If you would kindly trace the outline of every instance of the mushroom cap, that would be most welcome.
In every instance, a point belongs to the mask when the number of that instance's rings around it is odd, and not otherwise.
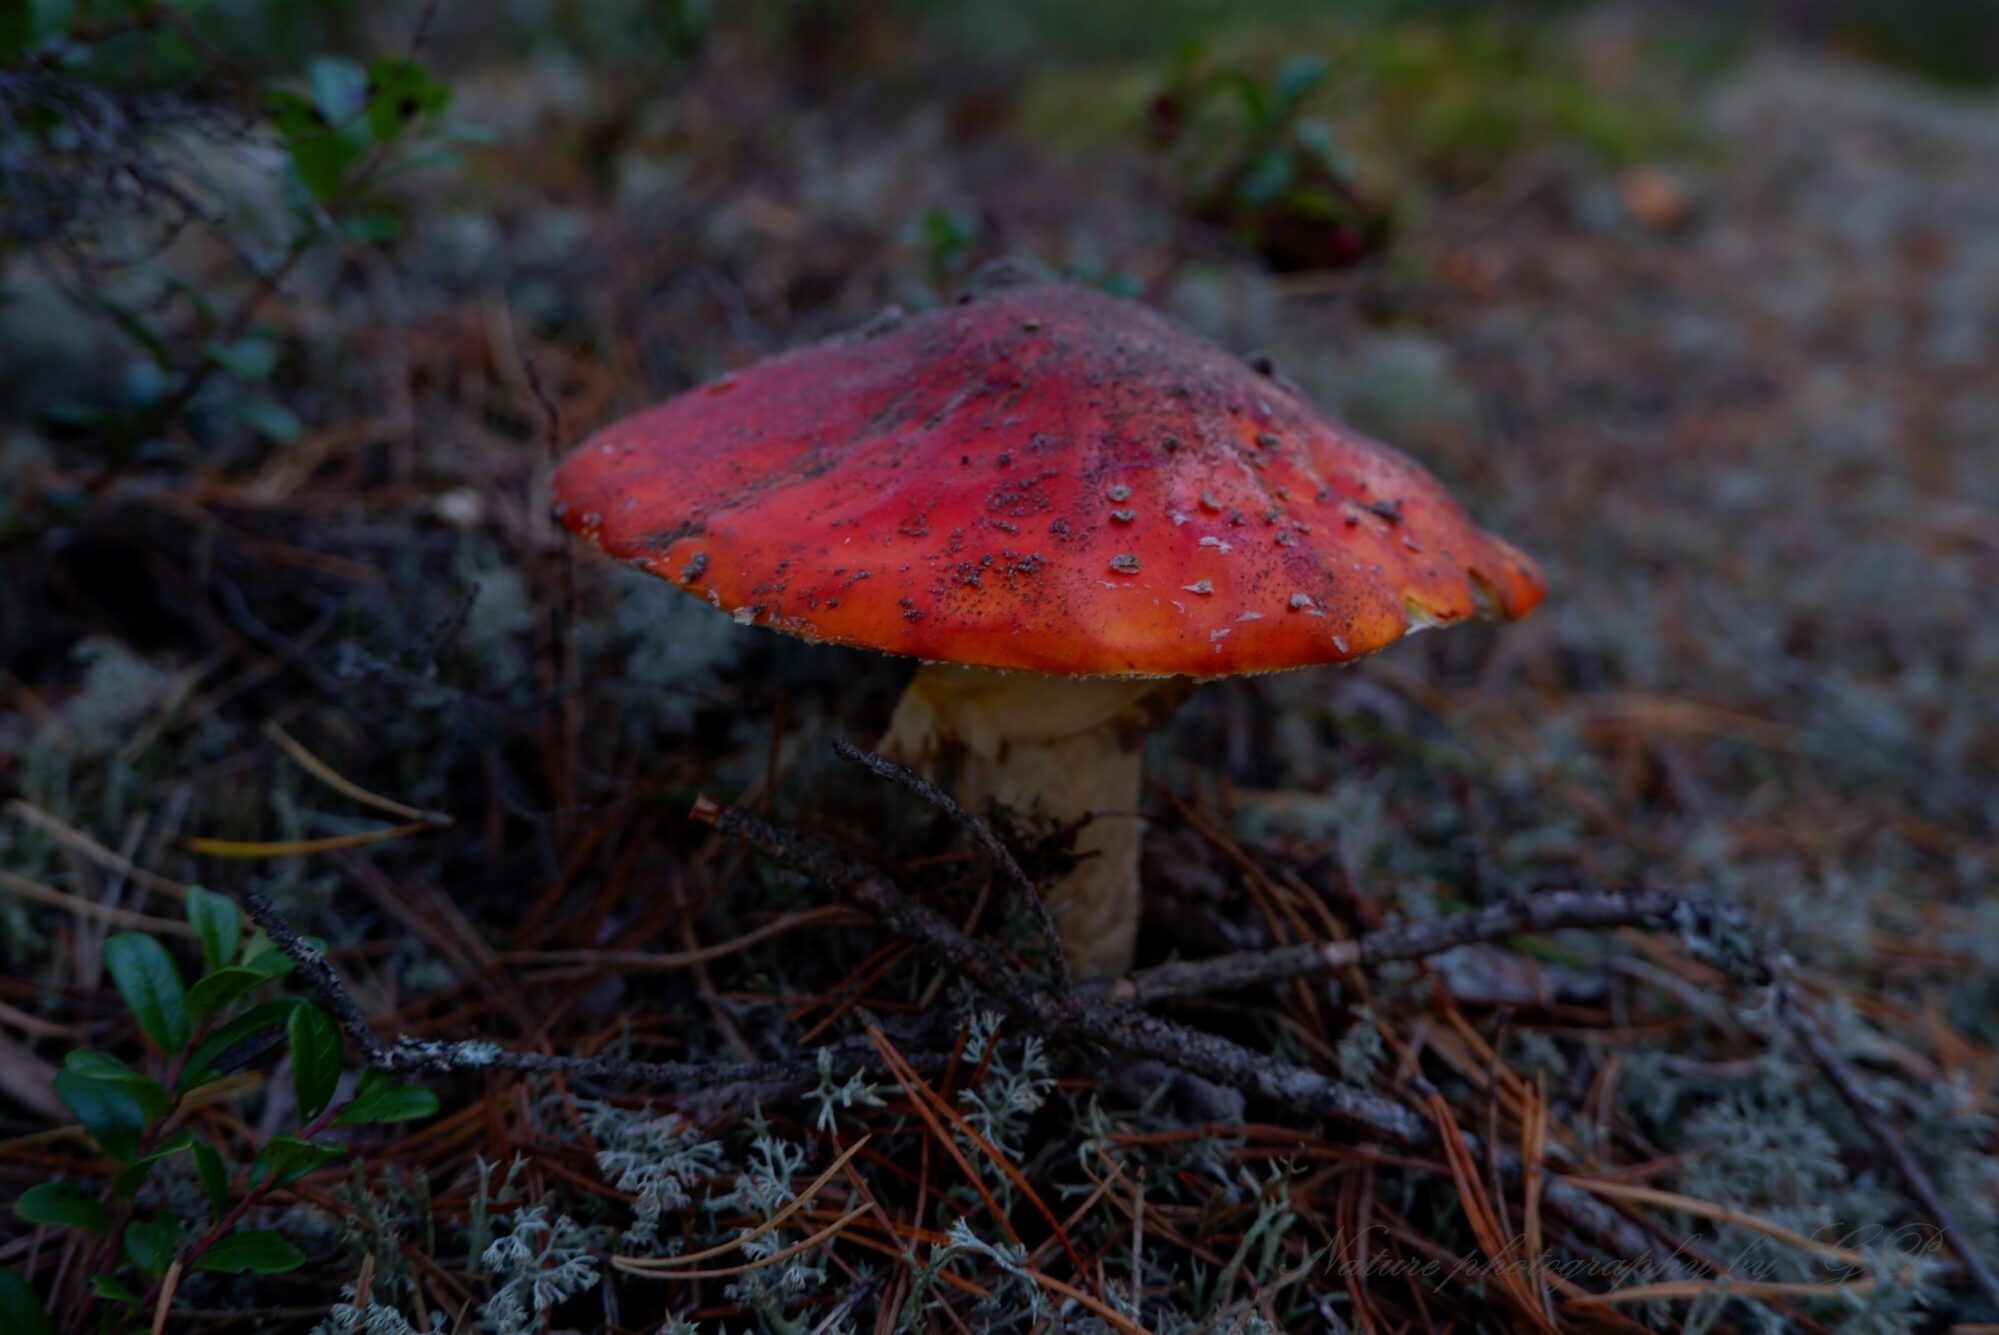
[[[908,319],[893,312],[857,332],[755,364],[606,427],[565,457],[552,478],[558,518],[584,539],[750,622],[804,637],[937,661],[1072,676],[1219,676],[1357,659],[1417,629],[1473,618],[1519,619],[1546,591],[1534,562],[1476,526],[1436,478],[1403,455],[1340,424],[1290,387],[1150,309],[1085,288],[1046,282],[1009,286]]]

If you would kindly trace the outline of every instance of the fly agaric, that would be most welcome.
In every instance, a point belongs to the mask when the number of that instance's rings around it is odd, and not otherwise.
[[[553,476],[556,516],[601,550],[669,580],[747,625],[920,659],[880,747],[887,755],[944,777],[972,811],[994,802],[1046,820],[1081,824],[1073,869],[1045,891],[1072,966],[1082,976],[1124,973],[1131,963],[1139,916],[1140,746],[1145,733],[1199,680],[1358,659],[1414,631],[1474,618],[1517,620],[1542,600],[1545,585],[1530,559],[1477,527],[1437,480],[1405,456],[1338,423],[1281,380],[1142,306],[1069,284],[1015,280],[914,318],[892,312],[855,333],[761,362],[604,428],[569,455]]]

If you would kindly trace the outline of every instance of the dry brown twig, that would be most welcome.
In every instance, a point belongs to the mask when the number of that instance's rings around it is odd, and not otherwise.
[[[1792,986],[1788,960],[1772,960],[1771,966],[1776,979],[1777,1003],[1791,1029],[1802,1042],[1870,1138],[1895,1169],[1910,1200],[1925,1213],[1941,1239],[1962,1264],[1969,1279],[1999,1314],[1999,1279],[1959,1225],[1930,1178],[1902,1138],[1878,1108],[1857,1073],[1823,1032],[1807,1001]]]
[[[506,1070],[534,1074],[560,1074],[640,1084],[713,1087],[725,1084],[767,1082],[787,1083],[811,1076],[811,1062],[785,1061],[725,1064],[636,1061],[604,1057],[575,1057],[514,1050],[490,1041],[421,1040],[408,1038],[385,1041],[377,1034],[325,956],[296,932],[265,896],[252,891],[244,896],[245,911],[295,966],[372,1064],[386,1070],[422,1070],[439,1073],[485,1070]]]
[[[1261,951],[1248,951],[1158,965],[1101,986],[1110,999],[1137,1005],[1258,985],[1329,976],[1345,968],[1430,957],[1461,946],[1522,934],[1570,928],[1608,928],[1675,919],[1692,909],[1687,898],[1665,891],[1597,892],[1572,890],[1547,892],[1460,914],[1381,929],[1352,940],[1308,942]]]
[[[833,744],[836,755],[920,796],[967,832],[1001,871],[1032,912],[1047,950],[1058,990],[1067,992],[1072,984],[1067,958],[1051,914],[1037,889],[1004,842],[945,791],[908,768],[839,738]]]

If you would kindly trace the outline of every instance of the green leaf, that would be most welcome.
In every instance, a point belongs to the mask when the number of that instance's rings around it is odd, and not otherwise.
[[[346,1152],[342,1146],[318,1143],[288,1134],[271,1138],[260,1152],[251,1169],[252,1182],[275,1188],[289,1185],[338,1158]]]
[[[317,202],[324,203],[339,192],[347,171],[368,147],[369,134],[365,121],[358,118],[343,127],[329,122],[311,101],[289,92],[276,91],[267,98],[274,127],[285,140],[291,166],[300,184]]]
[[[291,164],[300,183],[313,198],[322,204],[332,199],[339,191],[348,169],[358,157],[338,136],[323,133],[319,136],[293,141],[290,145]]]
[[[91,1289],[101,1298],[128,1305],[137,1305],[141,1299],[134,1291],[113,1276],[104,1274],[91,1276]]]
[[[12,1335],[57,1335],[57,1327],[32,1285],[18,1273],[10,1269],[0,1269],[0,1329]]]
[[[383,242],[394,240],[403,231],[403,220],[397,212],[388,207],[367,212],[346,214],[338,220],[340,234],[349,240]]]
[[[1290,58],[1281,66],[1273,83],[1270,114],[1273,119],[1281,118],[1292,110],[1323,82],[1327,75],[1329,67],[1323,58],[1314,54],[1300,54]]]
[[[268,378],[276,368],[281,352],[280,344],[267,336],[247,335],[231,343],[210,342],[204,349],[204,356],[212,363],[241,380],[248,382],[259,382]]]
[[[234,959],[241,937],[241,920],[239,911],[233,900],[198,886],[190,886],[185,903],[187,916],[196,933],[209,969],[222,970]]]
[[[105,942],[102,953],[105,968],[147,1038],[162,1051],[175,1054],[186,1045],[189,1035],[189,1020],[184,987],[178,969],[164,946],[152,936],[130,932],[117,934]]]
[[[309,1120],[324,1110],[335,1092],[341,1072],[342,1046],[340,1032],[332,1020],[316,1006],[304,1003],[294,1009],[289,1019],[287,1033],[293,1069],[294,1088],[301,1120]]]
[[[242,996],[271,981],[271,975],[263,971],[242,966],[232,966],[204,975],[189,988],[188,1004],[191,1015],[197,1019],[204,1019],[217,1013]]]
[[[156,1278],[164,1274],[171,1264],[182,1237],[182,1230],[178,1218],[171,1214],[163,1214],[150,1220],[135,1220],[127,1225],[124,1242],[126,1256],[145,1274]]]
[[[226,1213],[231,1203],[230,1185],[227,1169],[219,1152],[205,1141],[196,1141],[192,1147],[192,1155],[198,1176],[213,1213],[219,1218]]]
[[[1317,118],[1302,118],[1294,128],[1294,138],[1308,159],[1338,181],[1350,181],[1355,175],[1354,166],[1342,148],[1336,131],[1326,122]]]
[[[166,1089],[155,1079],[135,1070],[110,1055],[87,1049],[75,1049],[66,1054],[62,1069],[81,1077],[109,1082],[123,1086],[143,1107],[148,1118],[157,1117],[164,1113],[171,1101]]]
[[[435,79],[417,62],[384,57],[374,62],[369,69],[371,96],[368,103],[367,116],[372,134],[378,142],[387,142],[419,119],[435,115],[448,104],[451,94],[449,86]]]
[[[194,1261],[195,1269],[232,1274],[275,1274],[297,1269],[306,1259],[304,1253],[276,1232],[268,1230],[248,1230],[225,1235]]]
[[[184,1069],[179,1085],[185,1090],[239,1068],[262,1054],[264,1047],[275,1045],[293,1010],[305,1003],[296,997],[278,997],[258,1004],[220,1026],[199,1044]],[[256,1041],[266,1036],[269,1040],[261,1047]]]
[[[308,79],[314,108],[329,126],[340,127],[361,114],[368,103],[369,74],[364,68],[350,59],[334,56],[321,56],[312,60],[308,68]]]
[[[152,1115],[131,1086],[121,1082],[96,1079],[66,1069],[57,1072],[54,1082],[58,1095],[88,1133],[107,1154],[121,1161],[137,1155],[142,1135]]]
[[[1216,89],[1234,93],[1241,106],[1250,133],[1260,135],[1275,119],[1262,88],[1248,71],[1240,69],[1223,69],[1212,77],[1211,84]]]
[[[80,1228],[99,1233],[105,1232],[109,1226],[108,1211],[98,1198],[69,1183],[49,1182],[35,1185],[22,1192],[14,1207],[19,1217],[32,1223],[68,1228]]]
[[[243,949],[243,967],[255,969],[273,977],[291,973],[296,966],[294,961],[275,946],[259,928],[253,933]],[[305,938],[310,942],[317,942],[317,938]]]
[[[1291,154],[1281,149],[1273,149],[1255,157],[1237,182],[1235,191],[1238,202],[1246,205],[1259,206],[1276,202],[1290,189],[1296,178],[1297,164]]]
[[[438,1113],[441,1104],[433,1091],[417,1086],[389,1084],[386,1080],[371,1086],[365,1077],[353,1098],[335,1118],[339,1123],[352,1125],[399,1122],[430,1117]]]
[[[0,8],[0,60],[11,64],[20,54],[39,50],[66,32],[73,16],[73,0],[28,0],[20,4],[9,4]]]
[[[131,1161],[112,1180],[112,1193],[121,1200],[133,1200],[139,1186],[155,1164],[187,1148],[193,1142],[193,1132],[184,1129],[173,1134],[167,1141],[146,1154]]]
[[[228,408],[231,414],[260,435],[275,443],[284,444],[296,439],[304,429],[301,421],[290,409],[272,399],[258,398],[238,398],[229,401]]]

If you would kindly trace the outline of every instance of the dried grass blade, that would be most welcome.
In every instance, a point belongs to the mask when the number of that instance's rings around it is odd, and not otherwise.
[[[1025,1245],[973,1166],[956,1145],[929,1102],[918,1091],[927,1089],[915,1071],[902,1061],[900,1054],[876,1025],[869,1024],[866,1031],[892,1076],[910,1099],[913,1107],[934,1138],[956,1162],[965,1178],[978,1194],[1011,1243],[1025,1251]]]
[[[1431,1093],[1428,1102],[1466,1219],[1479,1245],[1489,1259],[1500,1286],[1536,1329],[1553,1333],[1556,1329],[1525,1284],[1517,1267],[1508,1264],[1508,1255],[1516,1251],[1506,1239],[1455,1117],[1440,1093]]]
[[[240,841],[191,836],[183,840],[187,850],[198,854],[233,859],[254,859],[310,855],[375,844],[438,828],[437,822],[421,820],[387,828],[345,835],[293,841]]]
[[[161,918],[95,902],[67,892],[50,887],[0,869],[0,887],[20,896],[112,925],[141,931],[193,938],[193,928],[185,922]]]
[[[1599,1306],[1694,1298],[1724,1292],[1730,1297],[1748,1299],[1798,1298],[1829,1298],[1865,1295],[1873,1290],[1876,1282],[1870,1277],[1851,1281],[1818,1283],[1738,1280],[1689,1280],[1636,1285],[1603,1293],[1585,1294],[1568,1300],[1572,1306]]]
[[[5,806],[7,813],[38,829],[65,847],[95,863],[176,900],[184,899],[188,888],[186,884],[150,871],[30,803],[19,798],[8,801]]]
[[[298,765],[323,784],[357,802],[401,817],[405,820],[447,826],[454,823],[454,818],[444,813],[430,812],[378,795],[346,778],[322,761],[289,734],[274,720],[266,720],[262,727],[263,733]]]
[[[1030,1204],[1047,1222],[1078,1275],[1087,1275],[1089,1270],[1068,1239],[1061,1222],[1015,1165],[964,1119],[961,1114],[917,1076],[916,1072],[902,1061],[900,1053],[889,1048],[884,1057],[893,1052],[895,1061],[902,1064],[918,1092],[914,1097],[924,1097],[993,1162]],[[879,1049],[886,1041],[885,1037],[876,1043]],[[879,1032],[870,1026],[871,1036]],[[1015,1235],[1016,1245],[1024,1245]]]
[[[800,1210],[839,1173],[867,1142],[868,1137],[864,1136],[838,1157],[814,1182],[756,1228],[737,1238],[699,1252],[677,1256],[656,1258],[613,1257],[614,1263],[627,1272],[641,1274],[677,1271],[683,1266],[737,1249],[782,1226],[785,1221]]]
[[[1649,1186],[1570,1176],[1563,1179],[1571,1185],[1599,1196],[1680,1212],[1746,1229],[1849,1266],[1866,1266],[1867,1258],[1858,1251],[1803,1235],[1774,1222],[1729,1207]]]
[[[825,1228],[790,1246],[768,1256],[737,1266],[687,1270],[654,1267],[639,1258],[612,1257],[612,1267],[627,1273],[658,1279],[687,1279],[732,1277],[771,1265],[818,1246],[839,1235],[847,1225],[870,1209],[866,1204],[856,1207]],[[718,1250],[728,1250],[766,1232],[772,1225],[767,1225]],[[692,1260],[692,1256],[684,1258],[658,1258],[662,1260]]]

